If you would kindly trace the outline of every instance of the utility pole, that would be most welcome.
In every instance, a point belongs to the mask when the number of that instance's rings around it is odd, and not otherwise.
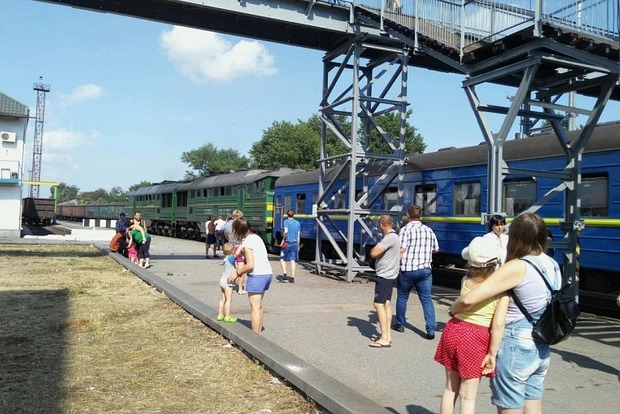
[[[43,141],[44,118],[46,93],[51,90],[50,85],[39,82],[40,83],[35,83],[33,89],[37,92],[36,115],[33,149],[32,168],[31,170],[30,181],[36,183],[40,182],[41,166],[41,161]],[[29,194],[31,198],[39,198],[39,184],[31,184]],[[38,79],[42,82],[42,76]]]

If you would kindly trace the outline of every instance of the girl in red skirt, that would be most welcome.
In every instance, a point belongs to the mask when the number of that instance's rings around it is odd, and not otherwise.
[[[475,403],[481,375],[494,376],[495,360],[502,339],[508,302],[508,297],[505,293],[498,297],[491,298],[466,312],[453,315],[444,328],[434,359],[445,367],[446,381],[441,400],[440,414],[454,414],[457,399],[460,398],[460,414],[475,413]],[[473,290],[495,270],[501,256],[501,251],[488,239],[476,237],[462,253],[463,258],[467,260],[470,266],[468,274],[462,279],[461,295]]]

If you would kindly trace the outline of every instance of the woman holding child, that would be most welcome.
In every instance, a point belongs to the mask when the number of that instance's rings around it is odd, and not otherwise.
[[[473,290],[459,297],[451,308],[451,313],[456,314],[466,311],[479,304],[502,293],[512,290],[535,320],[539,318],[550,299],[550,293],[538,271],[538,269],[556,290],[560,287],[562,279],[558,264],[545,253],[548,233],[546,225],[541,217],[532,213],[524,213],[513,220],[510,226],[507,257],[507,262]],[[536,414],[542,412],[542,401],[545,377],[550,363],[549,345],[535,341],[532,337],[532,326],[512,300],[508,306],[504,336],[496,357],[496,377],[491,379],[492,403],[497,407],[498,413],[521,413]]]
[[[247,274],[246,289],[251,309],[251,325],[254,332],[260,334],[263,326],[263,316],[262,301],[265,293],[269,288],[273,274],[264,242],[259,236],[252,232],[249,222],[243,217],[239,217],[233,223],[233,230],[234,236],[241,242],[239,249],[245,260],[244,264],[228,277],[228,282],[233,283],[241,279]]]
[[[139,257],[139,265],[144,268],[150,268],[150,250],[151,238],[146,229],[146,225],[141,218],[141,213],[137,211],[134,214],[132,222],[128,228],[130,237],[128,242],[130,246],[133,240],[138,245]]]

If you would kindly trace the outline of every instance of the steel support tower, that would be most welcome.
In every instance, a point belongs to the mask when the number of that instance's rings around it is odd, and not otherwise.
[[[585,225],[580,213],[581,201],[581,163],[583,152],[618,81],[618,63],[605,58],[601,58],[570,46],[556,43],[541,38],[521,46],[519,51],[513,50],[473,65],[463,86],[489,150],[488,175],[487,214],[483,213],[483,222],[492,213],[506,214],[503,180],[509,174],[533,177],[549,177],[558,183],[524,212],[536,212],[546,203],[563,193],[564,216],[558,224],[564,235],[562,240],[552,243],[564,252],[564,279],[573,282],[573,291],[569,293],[577,296],[579,277],[579,235]],[[565,154],[563,171],[533,170],[509,168],[503,158],[503,146],[517,117],[522,117],[531,121],[544,120],[549,122]],[[476,87],[508,77],[520,80],[509,105],[494,105],[481,102]],[[576,140],[570,141],[568,134],[568,124],[564,122],[566,113],[584,115],[587,119]],[[577,108],[570,94],[585,89],[594,89],[598,91],[591,108]],[[498,133],[492,133],[488,114],[504,116]],[[554,53],[548,52],[551,47]]]
[[[37,91],[36,112],[35,126],[33,146],[33,151],[32,166],[30,178],[30,182],[40,182],[41,166],[43,142],[44,119],[46,94],[51,90],[50,85],[39,82],[40,83],[35,83],[33,89]],[[35,198],[39,197],[39,184],[31,184],[30,187],[29,196]]]
[[[325,266],[345,271],[347,281],[351,281],[359,271],[370,270],[366,263],[366,245],[377,243],[379,235],[373,222],[382,214],[390,214],[397,222],[402,217],[407,97],[407,82],[409,51],[408,47],[396,48],[374,44],[361,34],[355,41],[344,44],[324,56],[323,96],[321,106],[322,133],[318,196],[314,208],[317,226],[316,255],[315,265],[318,273]],[[400,135],[394,138],[379,125],[377,116],[395,112],[400,120]],[[391,208],[387,211],[373,209],[373,205],[385,195],[389,185],[396,180],[398,193],[391,195]],[[346,145],[346,152],[338,154],[329,153],[331,139]],[[378,147],[370,145],[373,139],[388,143],[385,152],[376,152]],[[333,252],[334,256],[328,257],[326,252]],[[343,224],[346,219],[346,231]]]

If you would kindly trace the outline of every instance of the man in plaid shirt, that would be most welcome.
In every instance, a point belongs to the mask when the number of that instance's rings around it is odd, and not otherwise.
[[[401,254],[400,271],[397,282],[397,298],[395,323],[391,328],[399,332],[404,332],[405,318],[410,291],[415,288],[422,305],[425,322],[426,338],[430,340],[434,339],[436,326],[434,305],[431,298],[432,276],[431,268],[432,254],[439,251],[438,241],[432,229],[421,223],[422,208],[414,205],[407,212],[409,223],[401,229],[399,235],[401,242]]]

